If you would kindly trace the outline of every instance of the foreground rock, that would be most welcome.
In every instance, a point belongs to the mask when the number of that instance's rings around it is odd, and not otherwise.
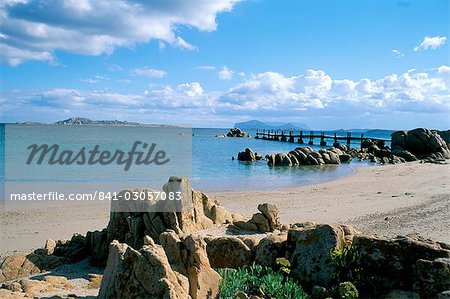
[[[353,238],[353,243],[360,252],[361,256],[360,264],[364,275],[364,281],[362,287],[365,293],[380,295],[386,290],[399,289],[407,291],[416,291],[426,297],[433,297],[442,292],[450,288],[450,266],[449,262],[450,252],[448,245],[442,246],[441,244],[417,237],[400,236],[396,238],[390,239],[377,238],[363,235],[358,235]]]
[[[110,247],[107,265],[105,269],[101,286],[98,298],[190,298],[187,278],[172,270],[170,266],[162,246],[153,244],[146,245],[138,251],[125,244],[114,241]]]

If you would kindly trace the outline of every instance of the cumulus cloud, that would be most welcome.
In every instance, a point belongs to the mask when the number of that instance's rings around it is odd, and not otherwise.
[[[174,1],[115,0],[103,1],[81,0],[49,0],[31,1],[0,1],[0,18],[2,22],[0,45],[0,62],[15,66],[27,60],[55,61],[54,51],[59,50],[80,54],[89,55],[111,54],[118,47],[130,47],[136,44],[155,40],[188,50],[194,50],[197,48],[180,36],[177,29],[181,26],[193,27],[206,32],[214,31],[217,27],[216,18],[219,13],[230,11],[238,0],[201,0],[194,3],[186,0]]]
[[[143,68],[137,68],[130,71],[130,74],[134,76],[143,76],[151,78],[162,78],[166,76],[167,74],[168,73],[162,70],[145,67],[141,67]]]
[[[367,119],[384,120],[408,114],[410,121],[416,120],[418,124],[423,117],[442,126],[450,126],[450,119],[437,116],[450,113],[450,67],[446,65],[425,72],[411,70],[398,74],[393,74],[376,79],[364,78],[357,80],[334,78],[321,70],[308,70],[302,74],[288,76],[275,72],[265,72],[248,76],[227,90],[219,91],[208,91],[198,82],[188,82],[175,85],[155,85],[144,92],[127,94],[104,90],[51,89],[38,92],[3,91],[1,95],[3,121],[17,121],[17,116],[53,115],[53,117],[66,115],[89,116],[91,111],[96,111],[94,118],[110,118],[115,115],[120,115],[129,120],[137,120],[136,112],[142,113],[141,118],[156,116],[161,122],[182,122],[192,121],[209,126],[213,120],[246,117],[295,119],[297,117],[310,117],[313,123],[317,119],[340,119],[344,122],[351,117],[361,124],[366,121],[362,116],[372,115]],[[423,114],[436,116],[429,117]]]
[[[445,44],[447,38],[444,36],[434,36],[436,37],[425,36],[420,45],[414,48],[414,50],[415,52],[422,51],[430,49],[434,49],[433,50]]]
[[[233,71],[226,66],[224,66],[218,73],[219,78],[222,80],[231,80],[233,75]]]

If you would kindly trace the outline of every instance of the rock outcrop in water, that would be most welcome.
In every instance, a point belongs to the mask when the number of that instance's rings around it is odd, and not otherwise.
[[[233,137],[244,138],[248,138],[252,136],[249,133],[245,132],[242,130],[238,128],[231,128],[227,134],[220,134],[215,136],[218,137]]]

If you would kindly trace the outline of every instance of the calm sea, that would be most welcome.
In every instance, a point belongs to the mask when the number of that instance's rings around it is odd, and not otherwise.
[[[209,191],[274,189],[312,184],[328,181],[355,173],[355,166],[367,166],[371,164],[364,162],[352,162],[348,164],[328,166],[304,166],[287,168],[283,167],[268,167],[266,162],[243,162],[232,160],[232,156],[237,157],[238,152],[248,147],[264,155],[281,152],[287,152],[299,146],[295,143],[268,141],[254,139],[255,131],[249,131],[253,138],[216,138],[216,134],[226,134],[229,130],[223,129],[194,128],[192,132],[192,170],[191,185],[196,189]],[[67,137],[71,144],[89,144],[96,140],[103,140],[106,136],[95,136],[97,130],[88,131],[82,130],[80,134],[74,133]],[[4,169],[5,160],[4,153],[4,126],[0,126],[0,169]],[[381,131],[377,130],[370,133],[365,133],[365,137],[371,137],[390,138],[390,131]],[[135,127],[131,130],[137,130],[144,133],[148,129],[144,127]],[[111,136],[119,127],[110,127]],[[1,175],[3,181],[4,177],[4,170]],[[353,146],[360,146],[356,142]],[[317,149],[322,147],[312,146]],[[172,175],[178,175],[175,171]],[[315,143],[320,142],[316,139]]]

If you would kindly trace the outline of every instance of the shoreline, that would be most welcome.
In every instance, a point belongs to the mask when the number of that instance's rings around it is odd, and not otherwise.
[[[224,191],[206,192],[213,199],[218,199],[225,208],[234,213],[250,216],[257,211],[258,204],[268,202],[278,206],[282,223],[293,223],[307,221],[330,223],[349,224],[366,233],[390,236],[394,235],[414,233],[439,241],[450,243],[450,237],[445,229],[450,227],[450,222],[447,218],[450,212],[450,165],[422,164],[413,162],[404,164],[363,167],[357,167],[354,174],[318,184],[272,190],[252,191]],[[89,230],[101,230],[107,226],[109,219],[109,205],[94,203],[73,206],[68,211],[67,206],[55,207],[49,210],[34,204],[25,211],[2,211],[0,218],[2,225],[2,240],[0,248],[0,259],[16,251],[29,251],[43,246],[46,239],[69,239],[75,233],[85,234]]]

